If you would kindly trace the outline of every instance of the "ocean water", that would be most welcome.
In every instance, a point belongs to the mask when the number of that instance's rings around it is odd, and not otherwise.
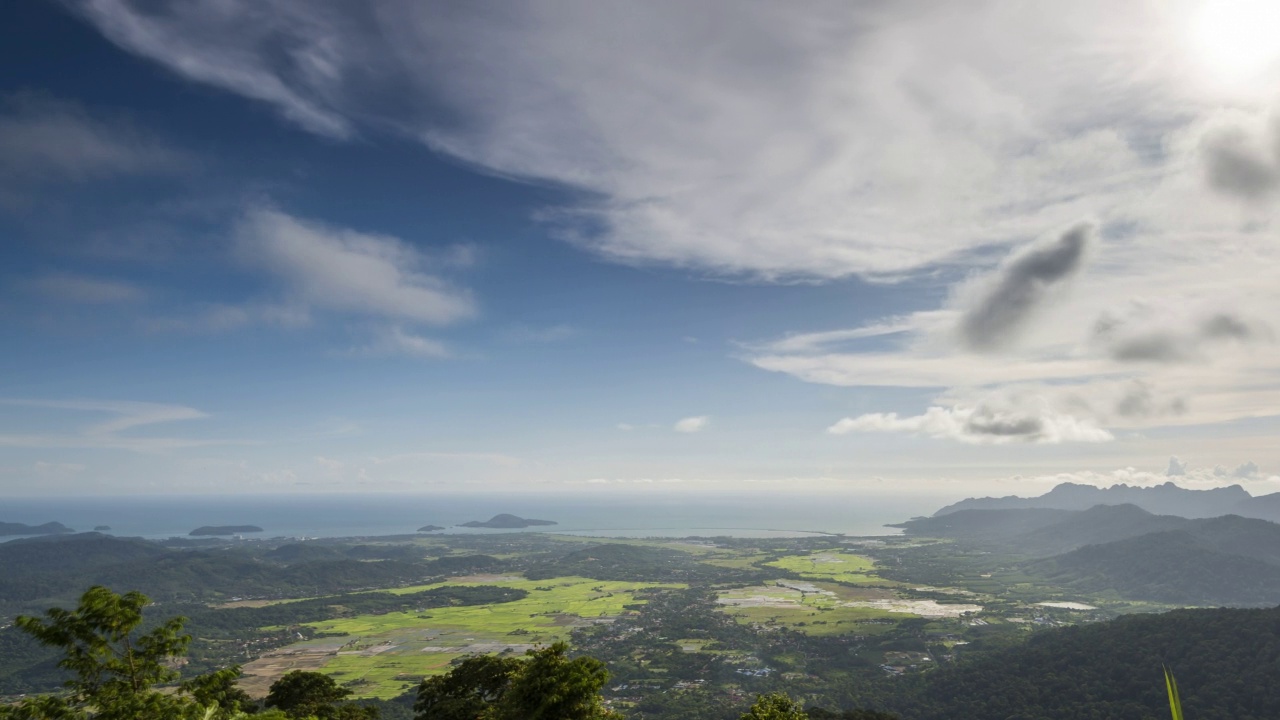
[[[525,529],[529,531],[616,537],[685,537],[692,536],[795,537],[821,532],[863,536],[896,534],[898,530],[883,525],[934,512],[940,504],[937,500],[829,494],[727,496],[699,495],[638,496],[596,495],[527,495],[496,493],[480,495],[173,496],[18,498],[0,500],[0,521],[34,524],[56,521],[83,533],[99,525],[110,526],[112,535],[160,539],[185,535],[202,525],[258,525],[265,530],[247,537],[360,537],[416,533],[417,528],[429,524],[447,526],[447,533],[492,533],[505,531],[449,527],[471,520],[486,520],[499,513],[556,521],[558,525]]]

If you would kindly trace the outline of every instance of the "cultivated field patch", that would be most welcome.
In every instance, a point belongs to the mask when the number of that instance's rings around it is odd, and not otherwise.
[[[799,574],[807,578],[833,580],[840,582],[856,584],[873,584],[890,585],[895,583],[883,579],[874,573],[875,566],[874,561],[867,557],[846,552],[824,551],[810,554],[787,556],[766,564],[770,566],[786,569]]]
[[[246,673],[254,676],[253,687],[263,692],[275,678],[302,665],[333,675],[338,682],[352,689],[356,697],[395,697],[427,676],[447,671],[451,660],[476,652],[521,654],[528,648],[568,640],[574,627],[610,621],[627,611],[625,606],[643,602],[635,593],[650,587],[685,587],[677,584],[606,581],[577,577],[564,577],[535,581],[519,577],[490,575],[459,578],[448,582],[391,590],[397,594],[409,594],[444,586],[499,586],[527,590],[527,598],[507,603],[422,609],[413,611],[362,615],[307,624],[323,637],[284,647],[246,666]]]
[[[931,599],[904,598],[885,588],[851,588],[830,583],[782,580],[766,585],[721,591],[717,602],[740,622],[766,626],[785,626],[812,635],[826,635],[852,633],[875,634],[865,626],[870,621],[895,621],[911,617],[952,618],[983,610],[981,606],[969,604],[943,604]]]

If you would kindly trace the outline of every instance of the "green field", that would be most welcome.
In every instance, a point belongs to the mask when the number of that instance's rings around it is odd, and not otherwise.
[[[896,611],[866,605],[875,602],[891,602],[893,593],[871,589],[861,591],[837,585],[820,583],[795,583],[790,585],[768,585],[721,591],[719,598],[725,612],[744,624],[784,626],[810,635],[875,634],[888,630],[888,625],[868,624],[868,621],[895,621],[916,616],[904,610]]]
[[[357,697],[393,698],[418,682],[421,677],[447,671],[451,660],[474,652],[521,654],[531,646],[569,640],[572,628],[609,619],[627,612],[624,606],[644,601],[634,595],[641,589],[657,587],[685,587],[675,584],[605,581],[576,577],[564,577],[538,581],[509,577],[479,577],[444,583],[395,589],[396,594],[407,594],[448,585],[459,586],[497,586],[524,589],[530,594],[522,600],[508,603],[426,609],[422,611],[364,615],[307,624],[325,637],[285,647],[281,652],[310,657],[321,664],[321,669],[352,689]]]
[[[831,580],[845,583],[860,584],[892,585],[897,584],[883,579],[874,574],[874,563],[870,558],[850,553],[825,551],[802,555],[789,556],[767,563],[767,565],[793,571],[807,578],[822,580]]]
[[[809,635],[862,634],[876,634],[887,631],[890,622],[913,617],[951,618],[982,611],[982,606],[969,603],[940,603],[934,600],[904,597],[890,588],[864,586],[854,587],[828,582],[778,581],[772,584],[722,591],[718,596],[723,610],[742,623],[769,626],[785,626]]]

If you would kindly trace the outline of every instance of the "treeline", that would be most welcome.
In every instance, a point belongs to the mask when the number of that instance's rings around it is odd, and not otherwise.
[[[522,589],[491,586],[443,586],[420,592],[403,594],[372,592],[334,596],[273,604],[262,607],[215,608],[193,608],[188,614],[188,630],[197,637],[238,637],[248,630],[271,626],[291,626],[355,615],[418,611],[441,607],[496,604],[515,601],[527,596],[528,592]]]
[[[534,581],[566,576],[577,576],[610,581],[709,583],[742,582],[757,582],[792,574],[772,567],[768,573],[759,570],[721,567],[700,562],[693,554],[667,548],[608,543],[589,547],[558,557],[533,563],[524,570],[525,576]]]
[[[287,545],[259,554],[236,547],[177,550],[139,539],[121,539],[89,532],[84,534],[0,543],[0,616],[72,599],[90,585],[135,587],[161,603],[205,602],[236,596],[261,597],[294,597],[341,593],[359,589],[412,584],[447,575],[492,570],[502,563],[488,555],[449,556],[431,559],[424,557],[421,547],[360,545],[345,549]]]

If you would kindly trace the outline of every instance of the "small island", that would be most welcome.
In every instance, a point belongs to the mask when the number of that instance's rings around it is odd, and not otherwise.
[[[67,534],[75,531],[57,522],[51,522],[35,526],[19,523],[0,522],[0,536],[41,535]]]
[[[263,528],[252,525],[232,525],[230,526],[204,526],[194,530],[189,533],[190,536],[220,536],[264,532]]]
[[[471,521],[461,524],[461,527],[478,528],[509,529],[516,529],[534,526],[542,526],[557,525],[554,521],[521,518],[510,514],[499,514],[487,521]]]
[[[109,532],[113,529],[107,525],[99,525],[94,527],[94,532]]]
[[[444,527],[435,525],[429,525],[431,524],[418,528],[417,532],[432,532],[441,530],[445,529]]]

